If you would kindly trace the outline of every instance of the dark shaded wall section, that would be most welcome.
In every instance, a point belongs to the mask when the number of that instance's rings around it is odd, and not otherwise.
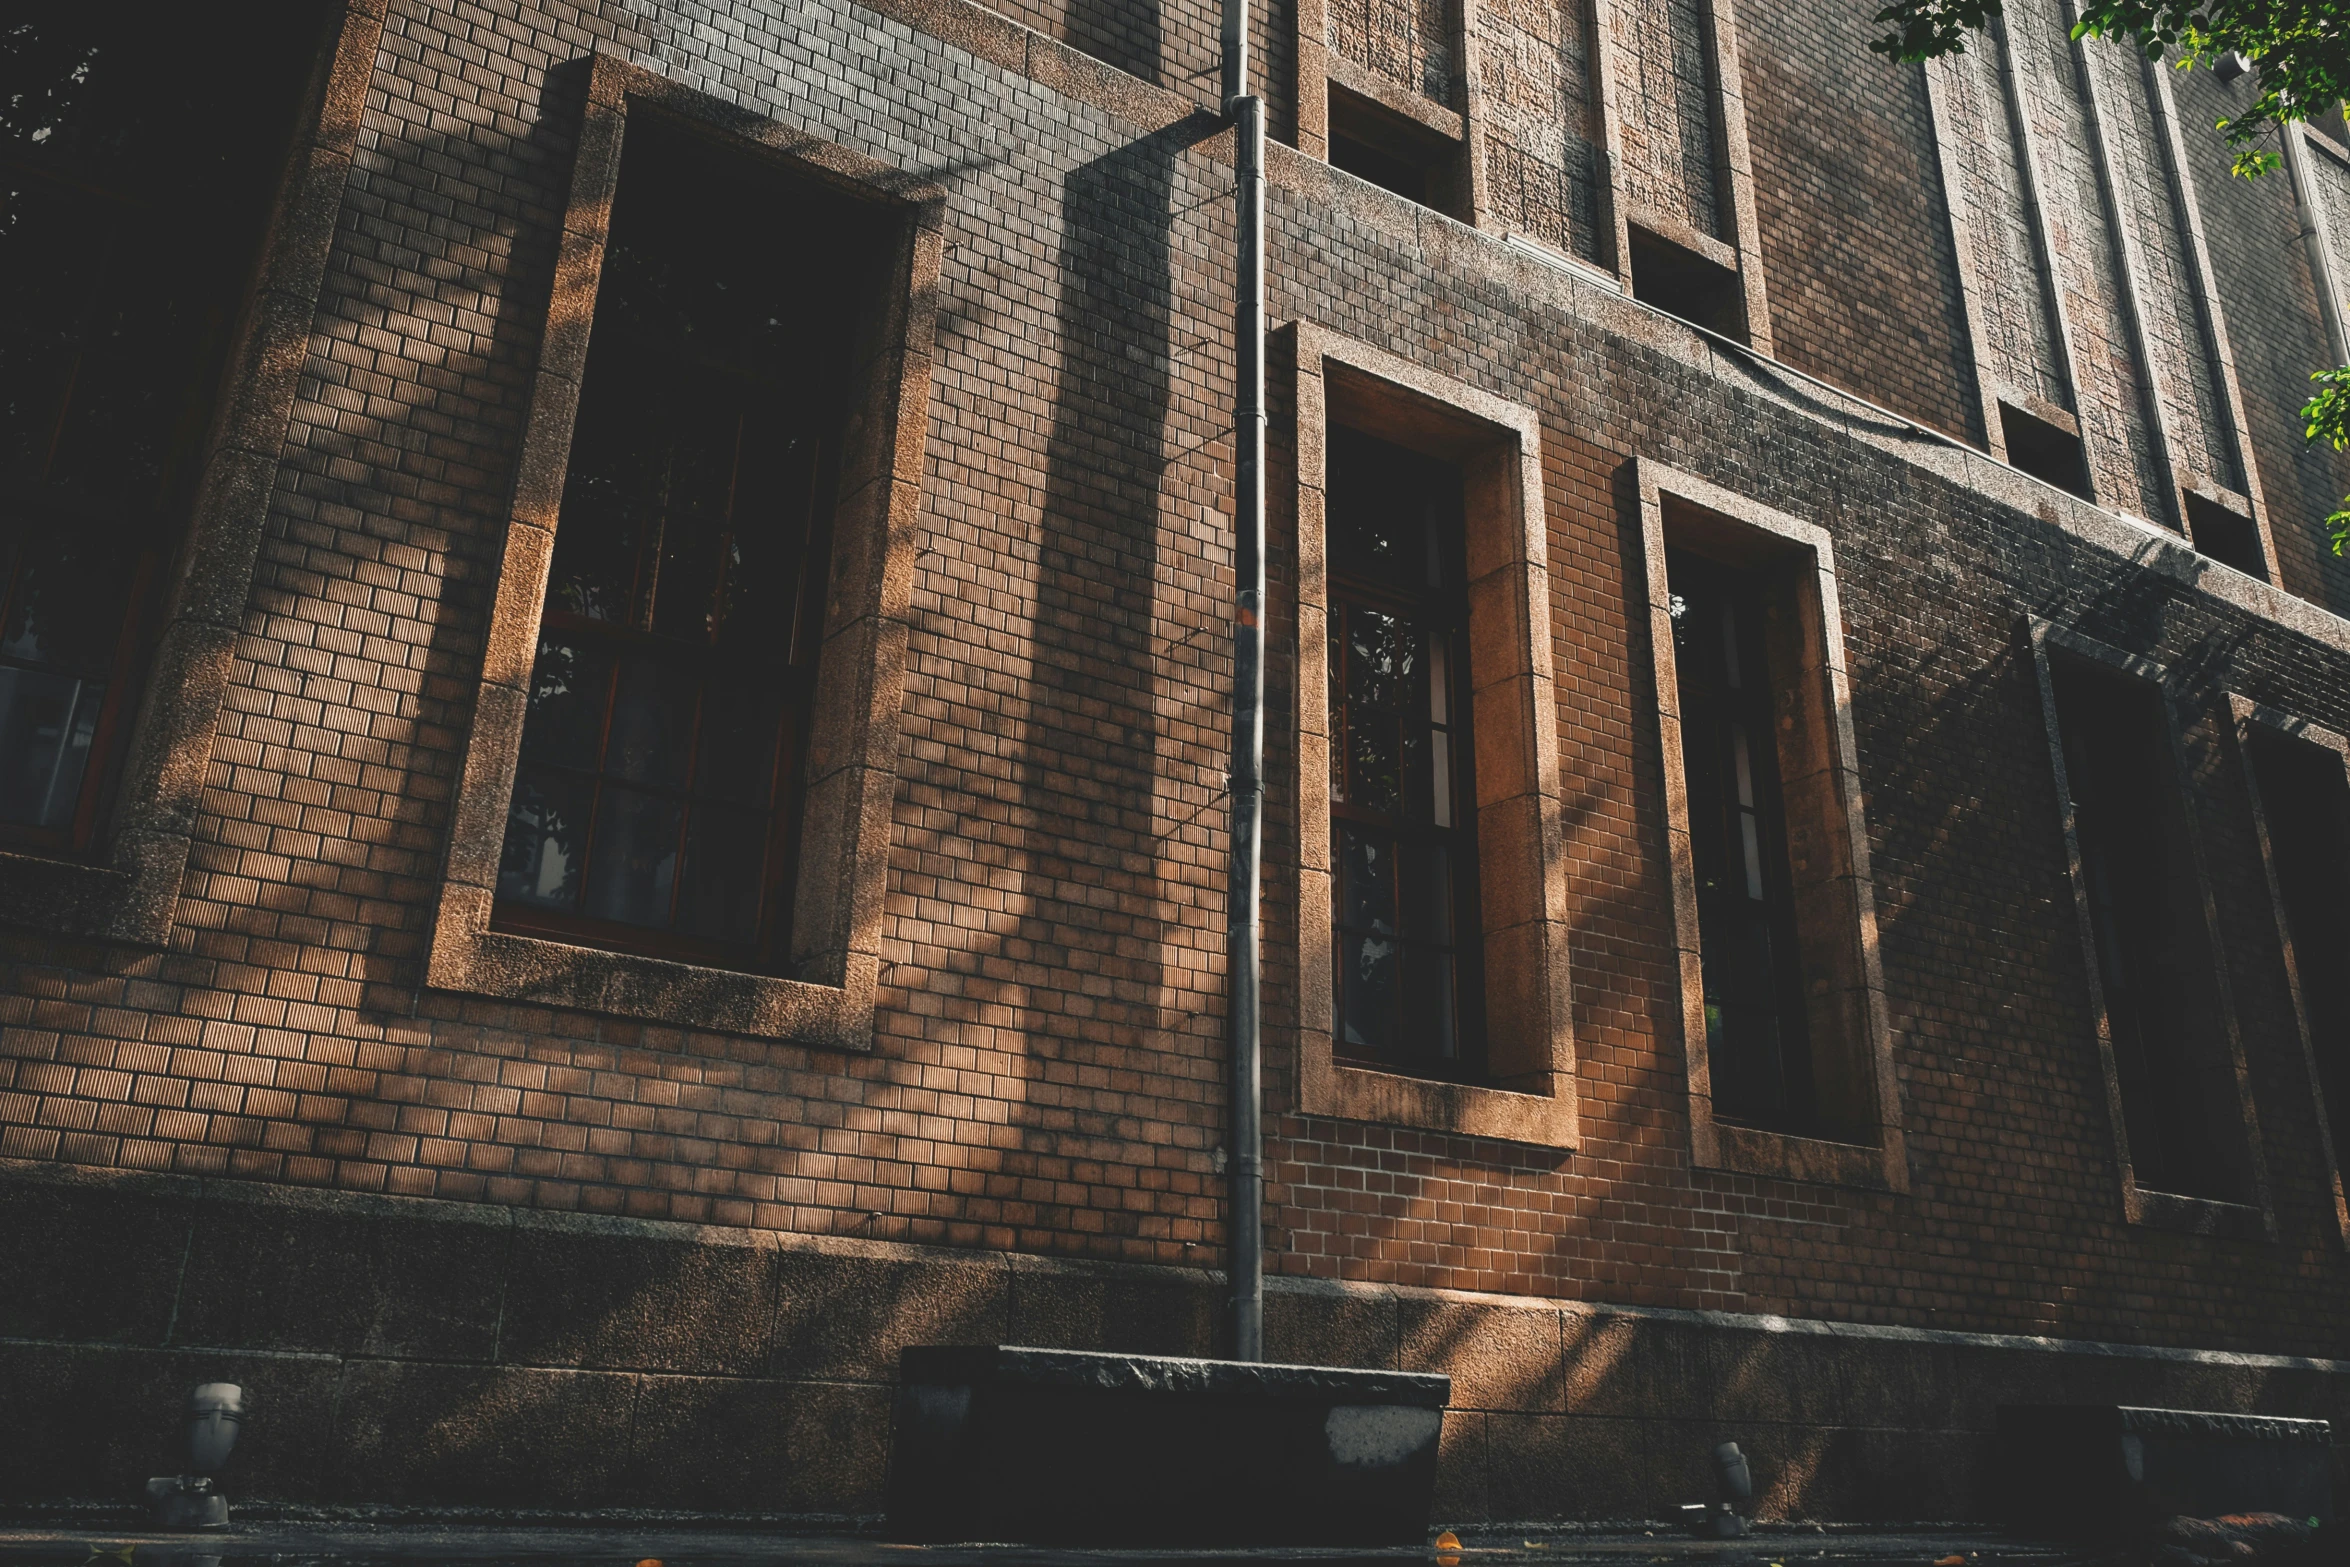
[[[1940,431],[1980,444],[1984,438],[1924,73],[1867,52],[1866,42],[1878,33],[1871,0],[1744,0],[1735,11],[1774,346],[1778,357]]]
[[[251,1412],[222,1486],[252,1516],[274,1502],[554,1509],[665,1508],[845,1521],[880,1511],[898,1350],[911,1343],[993,1342],[1198,1355],[1213,1342],[1221,1278],[1205,1270],[1098,1264],[395,1198],[273,1190],[248,1183],[0,1166],[0,1241],[18,1282],[0,1297],[0,1379],[23,1417],[0,1425],[0,1510],[75,1501],[131,1506],[146,1476],[172,1467],[172,1420],[189,1383],[226,1378],[247,1387]],[[1441,1371],[1454,1379],[1440,1459],[1437,1519],[1444,1525],[1564,1518],[1652,1519],[1711,1487],[1711,1444],[1733,1437],[1751,1454],[1765,1516],[1899,1520],[1987,1518],[1997,1405],[2020,1401],[2138,1402],[2339,1419],[2350,1412],[2350,1368],[2338,1363],[1802,1323],[1760,1317],[1460,1300],[1429,1291],[1279,1281],[1268,1292],[1268,1354],[1288,1362]]]

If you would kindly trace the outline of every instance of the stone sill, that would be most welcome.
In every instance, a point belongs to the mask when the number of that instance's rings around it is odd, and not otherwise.
[[[2183,1233],[2272,1243],[2279,1238],[2274,1215],[2264,1207],[2140,1188],[2133,1180],[2125,1185],[2125,1211],[2131,1224]]]
[[[1310,1115],[1562,1149],[1573,1149],[1579,1143],[1575,1101],[1563,1095],[1531,1093],[1400,1075],[1340,1064],[1323,1055],[1319,1064],[1309,1057],[1301,1086],[1299,1111]]]
[[[1895,1156],[1883,1147],[1804,1137],[1715,1121],[1713,1128],[1715,1144],[1711,1157],[1695,1158],[1696,1167],[1770,1178],[1879,1191],[1907,1191],[1906,1169],[1895,1170]]]
[[[426,979],[431,988],[685,1027],[861,1052],[872,1049],[872,1013],[877,964],[852,955],[848,984],[834,985],[731,971],[493,931],[474,931],[435,941]]]

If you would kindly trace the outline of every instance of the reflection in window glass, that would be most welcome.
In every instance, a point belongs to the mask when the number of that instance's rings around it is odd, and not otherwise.
[[[1461,477],[1456,469],[1342,428],[1329,434],[1328,542],[1330,571],[1332,794],[1336,896],[1338,1055],[1358,1062],[1427,1075],[1471,1078],[1481,1069],[1477,930],[1461,640],[1466,621],[1461,556]]]
[[[108,7],[49,7],[0,23],[0,836],[61,848],[85,847],[94,833],[98,789],[124,726],[126,685],[141,651],[139,626],[192,493],[213,398],[321,24],[317,7],[264,3],[234,9],[141,7],[134,26]]]
[[[738,967],[771,966],[780,947],[821,613],[849,338],[864,259],[854,212],[785,183],[769,169],[649,119],[631,120],[542,618],[542,633],[497,888],[500,927]]]

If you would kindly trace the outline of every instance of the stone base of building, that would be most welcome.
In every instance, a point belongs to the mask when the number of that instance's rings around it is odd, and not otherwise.
[[[248,1501],[874,1517],[882,1510],[899,1351],[908,1344],[1001,1343],[1183,1355],[1216,1354],[1221,1280],[1210,1272],[1112,1265],[12,1163],[0,1165],[0,1375],[12,1416],[0,1425],[0,1503],[130,1500],[177,1459],[175,1418],[190,1384],[231,1380],[249,1389],[252,1411],[222,1489]],[[1435,1509],[1439,1525],[1665,1517],[1677,1503],[1712,1499],[1712,1445],[1732,1438],[1751,1456],[1763,1518],[1997,1521],[1996,1413],[2001,1404],[2100,1403],[2350,1419],[2350,1362],[1927,1331],[1278,1280],[1267,1288],[1268,1353],[1281,1361],[1449,1373]]]

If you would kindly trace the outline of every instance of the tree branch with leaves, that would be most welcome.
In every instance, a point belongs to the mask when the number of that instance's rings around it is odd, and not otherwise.
[[[2257,96],[2248,108],[2217,123],[2238,177],[2255,178],[2276,170],[2282,159],[2270,146],[2287,124],[2333,107],[2350,95],[2350,0],[2220,0],[2200,5],[2168,0],[2083,0],[2070,34],[2112,40],[2181,69],[2216,67],[2236,56],[2247,64]],[[2000,0],[1896,0],[1875,15],[1891,32],[1871,42],[1871,50],[1907,63],[1964,52],[1968,39],[2004,12]],[[2301,411],[2308,439],[2350,450],[2350,365],[2314,373],[2317,390]],[[2350,551],[2350,497],[2326,520],[2335,555]]]

